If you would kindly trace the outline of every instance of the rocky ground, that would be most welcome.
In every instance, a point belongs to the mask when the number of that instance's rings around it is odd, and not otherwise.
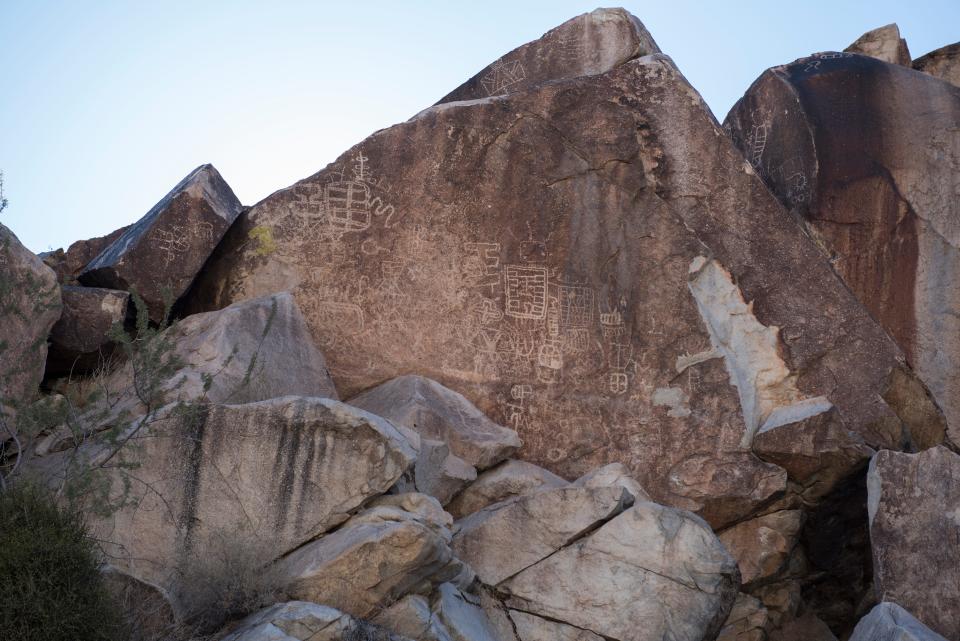
[[[639,21],[624,11],[596,9],[505,55],[412,119],[375,133],[319,172],[246,208],[210,164],[195,169],[141,219],[113,234],[36,257],[0,225],[3,369],[0,406],[7,427],[4,468],[63,489],[80,462],[98,472],[112,509],[90,510],[89,523],[105,550],[107,576],[142,611],[141,637],[157,639],[197,614],[197,568],[224,555],[243,559],[248,574],[269,587],[265,609],[235,614],[214,637],[222,641],[408,639],[416,641],[960,640],[960,289],[960,44],[913,59],[894,24],[869,32],[844,51],[820,53],[763,72],[721,124]],[[122,337],[159,323],[164,369],[132,355]],[[68,407],[70,419],[17,428],[46,405]]]

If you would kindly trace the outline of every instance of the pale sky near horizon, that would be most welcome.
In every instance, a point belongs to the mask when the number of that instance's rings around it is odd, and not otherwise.
[[[375,130],[403,121],[432,103],[504,53],[576,15],[594,9],[597,3],[571,0],[461,3],[367,1],[363,2],[185,2],[0,0],[0,161],[10,205],[0,218],[34,252],[68,246],[74,240],[102,235],[138,219],[187,173],[200,164],[212,162],[247,206],[320,169]],[[844,2],[695,2],[675,0],[653,3],[624,1],[623,6],[643,21],[664,52],[670,55],[720,120],[762,70],[818,51],[843,49],[865,31],[895,21],[915,57],[960,39],[960,0]]]

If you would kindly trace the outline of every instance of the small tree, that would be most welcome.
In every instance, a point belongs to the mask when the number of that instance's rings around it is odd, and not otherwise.
[[[0,171],[0,214],[4,211],[8,204],[4,191],[4,178],[3,173],[4,172]]]

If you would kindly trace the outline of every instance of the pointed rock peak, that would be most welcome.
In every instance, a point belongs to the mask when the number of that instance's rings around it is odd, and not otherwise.
[[[538,39],[521,46],[499,58],[440,100],[437,104],[486,98],[528,89],[550,81],[601,74],[630,60],[661,51],[645,27],[638,19],[622,8],[601,8],[576,17],[549,31]]]
[[[845,52],[861,54],[875,58],[889,63],[907,66],[911,66],[911,56],[905,39],[901,38],[899,29],[895,22],[867,32],[846,48]]]
[[[932,51],[913,61],[913,68],[960,87],[960,41]]]

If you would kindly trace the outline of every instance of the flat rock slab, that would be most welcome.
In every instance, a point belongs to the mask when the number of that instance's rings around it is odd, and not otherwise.
[[[667,638],[683,641],[699,641],[717,634],[728,615],[736,597],[739,581],[736,564],[704,521],[687,512],[650,503],[639,503],[603,526],[594,533],[525,570],[499,586],[509,597],[506,602],[509,607],[566,623],[618,641],[658,641]]]
[[[405,637],[385,633],[334,608],[304,601],[289,601],[271,606],[249,616],[238,623],[233,631],[219,638],[219,641],[354,641],[367,639],[381,641],[411,641]]]
[[[60,318],[52,327],[49,338],[50,343],[45,374],[47,377],[86,373],[105,363],[114,349],[110,331],[117,324],[122,326],[127,317],[130,296],[128,292],[117,290],[71,286],[62,286],[61,291],[63,306]]]
[[[519,641],[603,641],[603,638],[587,630],[582,629],[559,622],[546,619],[522,611],[510,610],[509,615],[515,629]]]
[[[345,398],[411,372],[428,377],[465,396],[494,422],[519,432],[524,458],[568,479],[619,460],[654,499],[723,521],[742,519],[777,490],[765,482],[760,493],[753,481],[775,471],[759,462],[741,474],[752,436],[764,426],[797,424],[834,406],[847,427],[875,446],[899,447],[907,424],[883,398],[903,354],[836,275],[823,254],[776,200],[668,57],[659,54],[630,60],[600,74],[561,79],[487,99],[441,104],[366,139],[322,171],[268,197],[243,214],[218,248],[192,293],[190,303],[216,307],[277,290],[292,290]],[[715,489],[700,482],[700,470],[709,466]]]
[[[516,432],[493,422],[462,395],[434,381],[421,376],[408,375],[393,379],[350,399],[350,404],[412,429],[425,439],[446,442],[452,453],[479,469],[485,469],[505,459],[516,451],[521,444]]]
[[[960,276],[960,133],[960,89],[903,66],[852,53],[829,52],[819,54],[765,71],[732,109],[724,124],[752,167],[833,258],[834,269],[904,350],[911,365],[932,393],[953,429],[960,427],[960,380],[955,365],[960,355],[960,295],[954,285]],[[941,442],[934,425],[906,434],[918,450]],[[956,443],[959,433],[950,435]]]
[[[386,491],[413,463],[416,451],[389,422],[331,399],[284,397],[256,403],[206,406],[186,413],[169,408],[143,427],[112,463],[137,466],[128,475],[121,467],[110,475],[116,495],[123,496],[125,483],[127,505],[109,517],[91,517],[91,527],[102,539],[116,566],[176,594],[178,564],[189,563],[192,554],[203,554],[206,546],[233,534],[247,536],[272,549],[274,559],[348,519],[362,503]],[[92,445],[77,454],[102,462],[110,448]],[[41,458],[48,471],[73,452]]]
[[[869,516],[876,596],[881,601],[892,601],[902,606],[933,630],[950,639],[960,638],[960,547],[957,543],[957,531],[960,526],[960,456],[943,447],[937,447],[915,454],[879,451],[871,462],[867,479]]]
[[[907,611],[895,603],[889,602],[883,602],[874,607],[869,614],[859,621],[849,641],[948,641],[944,637],[925,626]]]
[[[478,477],[447,505],[447,510],[456,518],[462,518],[492,504],[539,489],[556,488],[568,485],[567,481],[543,468],[525,461],[509,460],[481,473]]]
[[[169,297],[171,304],[185,293],[215,247],[242,209],[242,205],[213,165],[202,165],[189,174],[146,214],[90,261],[77,277],[82,284],[137,292],[147,304],[151,320],[161,321],[165,306],[165,297]]]
[[[4,425],[0,426],[0,443],[12,437],[16,428],[14,416],[17,410],[33,401],[37,396],[43,375],[47,353],[47,336],[61,313],[61,296],[54,272],[34,254],[24,247],[9,229],[0,224],[0,418]]]
[[[960,87],[960,42],[958,42],[932,51],[913,61],[913,68]]]

